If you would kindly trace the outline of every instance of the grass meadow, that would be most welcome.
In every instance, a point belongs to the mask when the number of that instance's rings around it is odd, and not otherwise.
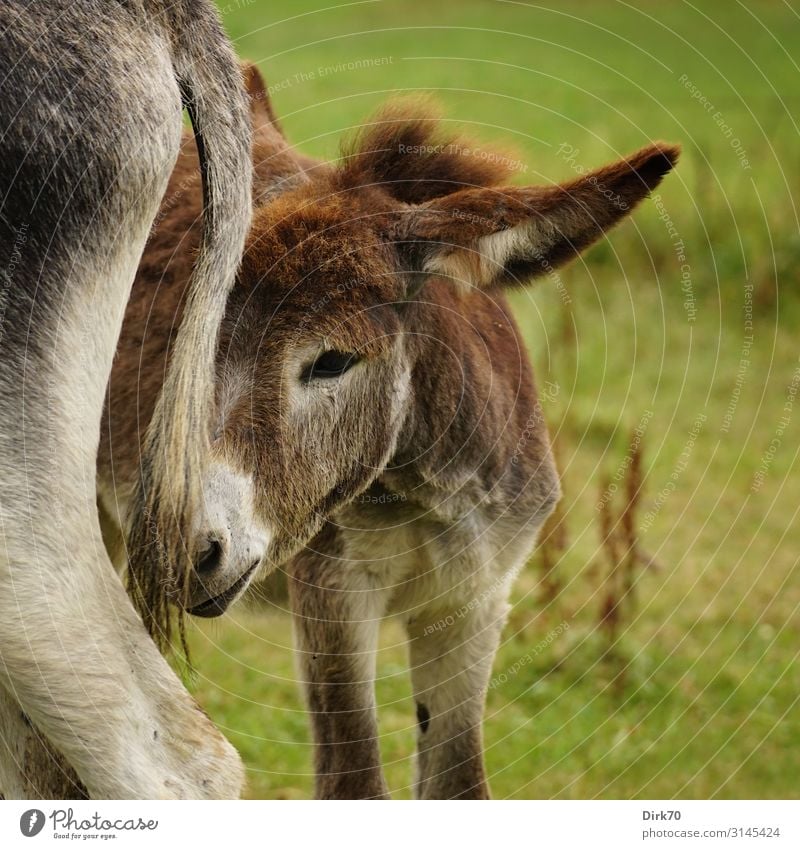
[[[800,15],[785,2],[529,2],[382,0],[323,5],[322,0],[220,0],[223,21],[241,56],[259,63],[288,137],[307,154],[335,158],[342,138],[394,93],[424,92],[438,99],[446,116],[483,141],[513,148],[522,163],[519,182],[563,180],[659,138],[683,144],[683,159],[652,199],[605,241],[560,273],[561,287],[546,279],[513,297],[540,384],[552,387],[544,404],[563,479],[565,500],[518,583],[488,697],[485,730],[486,757],[493,793],[497,798],[786,798],[800,795],[800,582],[798,578],[800,402],[800,239],[795,199],[800,183]],[[222,620],[192,629],[197,697],[242,753],[249,770],[250,797],[305,798],[312,794],[312,750],[292,657],[291,625],[286,612],[239,609]],[[415,726],[403,631],[391,621],[383,630],[377,684],[384,763],[395,798],[411,796]],[[635,557],[624,554],[632,535]]]

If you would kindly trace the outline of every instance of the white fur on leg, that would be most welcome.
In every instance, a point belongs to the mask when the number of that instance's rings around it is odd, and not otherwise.
[[[53,371],[42,390],[52,393],[43,403],[54,417],[54,428],[42,435],[26,465],[5,476],[0,549],[0,682],[17,698],[24,711],[72,765],[91,796],[99,798],[214,798],[239,796],[244,776],[239,756],[191,698],[146,633],[104,551],[95,501],[95,472],[98,424],[121,310],[131,284],[147,229],[143,221],[126,247],[95,274],[94,299],[69,303],[52,341]],[[0,436],[5,457],[13,456],[12,447]],[[87,336],[79,331],[87,321],[95,331]],[[109,268],[116,272],[117,286],[109,285]],[[88,270],[79,268],[85,291]],[[86,368],[87,345],[92,368]]]

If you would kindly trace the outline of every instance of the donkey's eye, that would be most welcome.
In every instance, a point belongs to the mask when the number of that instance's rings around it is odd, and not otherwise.
[[[347,371],[358,362],[358,356],[354,353],[329,350],[321,354],[304,372],[304,380],[309,381],[316,378],[322,379],[339,377]]]

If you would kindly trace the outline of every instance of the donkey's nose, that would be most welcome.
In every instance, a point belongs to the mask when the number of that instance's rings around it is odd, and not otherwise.
[[[216,538],[208,538],[208,547],[202,551],[195,568],[197,573],[200,577],[209,577],[220,567],[223,561],[223,547],[221,542]]]

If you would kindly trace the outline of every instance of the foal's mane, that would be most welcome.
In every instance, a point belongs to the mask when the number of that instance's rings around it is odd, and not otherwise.
[[[443,120],[431,102],[424,98],[393,100],[383,107],[343,145],[337,175],[342,188],[378,185],[400,202],[417,204],[450,194],[463,188],[496,186],[508,181],[518,160],[513,153],[485,147],[462,135],[448,133]]]

